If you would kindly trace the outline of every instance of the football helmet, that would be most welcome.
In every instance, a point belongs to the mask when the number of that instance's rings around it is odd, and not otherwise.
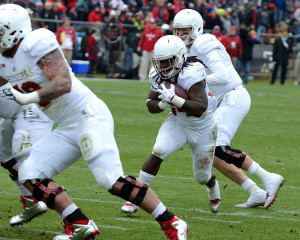
[[[0,6],[0,52],[1,54],[5,51],[11,48],[18,43],[21,38],[23,38],[28,33],[32,31],[31,22],[29,15],[27,10],[20,6],[15,4],[5,4]]]
[[[153,55],[152,59],[153,65],[159,75],[163,79],[168,79],[176,75],[182,68],[183,64],[186,60],[187,56],[187,52],[186,47],[183,41],[178,37],[172,35],[168,35],[160,38],[156,43],[154,47]]]
[[[185,45],[187,45],[193,42],[197,37],[203,33],[203,20],[201,16],[197,11],[190,9],[186,9],[179,11],[175,16],[173,22],[172,28],[173,30],[173,34],[178,37],[178,29],[181,28],[191,28],[191,30],[187,37],[184,41]]]

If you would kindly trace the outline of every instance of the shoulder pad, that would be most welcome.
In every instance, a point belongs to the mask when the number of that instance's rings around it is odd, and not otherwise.
[[[223,46],[222,44],[214,35],[210,34],[203,34],[199,36],[198,36],[194,42],[195,46],[197,49],[199,53],[204,54],[212,50],[212,49],[216,49],[224,47]]]
[[[36,58],[37,58],[37,61],[42,57],[59,47],[56,37],[52,32],[46,29],[42,28],[34,31],[33,31],[25,36],[22,46],[24,51],[30,53],[31,57]]]
[[[188,79],[193,79],[198,80],[195,82],[199,82],[205,79],[206,77],[206,70],[204,66],[200,63],[198,62],[194,62],[196,63],[193,63],[186,68],[184,68],[184,77]]]

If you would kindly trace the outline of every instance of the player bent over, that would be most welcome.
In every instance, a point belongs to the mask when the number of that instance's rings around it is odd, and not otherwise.
[[[36,199],[45,202],[49,208],[56,210],[63,218],[69,229],[68,234],[58,235],[53,239],[58,240],[68,239],[81,240],[94,239],[99,233],[98,228],[92,219],[87,218],[70,198],[63,187],[54,182],[51,178],[69,167],[83,156],[87,165],[92,172],[98,184],[112,194],[133,202],[152,215],[161,225],[162,229],[170,240],[187,240],[187,223],[172,215],[161,202],[155,193],[139,180],[133,177],[124,175],[117,145],[114,136],[114,124],[112,116],[106,104],[74,76],[59,47],[54,34],[46,29],[38,29],[32,32],[30,19],[27,10],[15,4],[5,4],[0,6],[0,26],[1,34],[0,53],[1,51],[0,62],[7,67],[0,69],[0,86],[2,86],[1,96],[12,99],[21,104],[37,103],[48,117],[59,125],[56,129],[33,145],[26,163],[21,165],[19,171],[19,181],[25,185]]]
[[[215,174],[211,170],[213,162],[216,140],[216,125],[213,116],[213,112],[216,106],[215,98],[209,95],[206,80],[205,68],[196,58],[187,59],[186,47],[181,39],[175,36],[164,36],[157,41],[154,48],[153,62],[154,68],[150,69],[149,80],[152,85],[147,102],[147,106],[150,113],[159,113],[171,107],[172,111],[160,129],[151,155],[145,162],[140,173],[139,178],[148,185],[154,178],[157,174],[161,164],[169,155],[183,147],[188,143],[192,153],[194,176],[195,180],[200,184],[206,184],[209,195],[209,205],[212,212],[214,213],[218,212],[221,201],[219,188]],[[174,91],[174,85],[168,90],[164,84],[169,82],[175,83],[182,87],[188,94],[188,99],[184,99],[176,95],[176,91]],[[137,209],[134,204],[127,202],[121,209],[122,212],[133,214]]]
[[[34,198],[29,190],[19,183],[18,178],[18,171],[19,167],[29,155],[29,152],[32,145],[42,137],[50,133],[54,123],[42,113],[35,104],[31,104],[24,106],[22,106],[13,101],[7,100],[3,98],[0,98],[0,117],[2,118],[0,121],[0,158],[1,166],[8,170],[11,178],[17,185],[21,193],[21,202],[23,206],[21,213],[11,218],[9,224],[12,226],[17,226],[29,222],[34,218],[46,212],[47,208],[46,204],[42,201],[38,201]]]
[[[223,45],[212,34],[203,34],[203,21],[201,16],[197,11],[189,9],[184,9],[176,14],[173,23],[173,33],[184,41],[188,49],[188,56],[194,56],[204,62],[207,67],[207,80],[210,91],[217,98],[218,106],[215,112],[215,116],[217,123],[218,132],[214,162],[214,166],[226,176],[242,186],[242,188],[250,193],[250,198],[244,203],[235,206],[244,208],[255,207],[262,205],[268,209],[274,201],[278,192],[284,181],[283,177],[277,174],[268,172],[264,169],[249,156],[240,150],[231,148],[230,143],[243,119],[247,114],[250,108],[251,102],[249,94],[242,84],[242,81],[233,66],[230,58]],[[240,168],[259,178],[265,186],[266,191],[261,189],[238,168]],[[234,164],[236,167],[228,164]]]

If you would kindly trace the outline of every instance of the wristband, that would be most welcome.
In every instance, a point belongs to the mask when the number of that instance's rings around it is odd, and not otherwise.
[[[36,91],[26,94],[21,93],[16,90],[12,88],[11,90],[13,94],[14,95],[17,102],[23,105],[25,105],[31,103],[38,103],[40,102],[40,98],[38,92]]]
[[[184,105],[185,101],[186,100],[176,95],[174,95],[170,102],[177,107],[180,108]]]

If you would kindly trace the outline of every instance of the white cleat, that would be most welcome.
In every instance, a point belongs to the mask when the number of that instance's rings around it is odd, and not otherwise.
[[[264,203],[264,208],[268,208],[272,205],[276,198],[279,190],[280,188],[283,184],[285,180],[282,176],[274,173],[271,173],[270,177],[269,177],[264,181],[264,185],[266,189],[267,194],[267,198],[265,204]]]
[[[94,239],[99,235],[99,231],[97,225],[91,219],[89,220],[83,220],[77,221],[73,223],[66,223],[66,221],[64,221],[64,228],[65,230],[63,235],[59,235],[53,238],[55,239],[52,240],[90,240]]]
[[[258,188],[253,192],[252,192],[250,196],[246,202],[241,204],[235,205],[235,207],[240,208],[255,208],[259,206],[263,206],[265,204],[266,200],[266,196],[267,192],[262,189]]]
[[[132,203],[128,201],[128,202],[125,203],[121,208],[121,212],[124,213],[132,215],[133,213],[137,212],[139,207]]]
[[[22,225],[29,222],[36,217],[43,214],[47,212],[47,207],[45,203],[41,201],[37,201],[36,199],[31,196],[26,197],[22,196],[21,197],[21,201],[23,205],[23,208],[20,214],[16,216],[12,217],[9,223],[12,227],[20,225]]]
[[[160,223],[161,227],[161,228],[165,233],[165,234],[169,240],[187,240],[188,226],[186,222],[174,216],[170,221]]]
[[[207,191],[209,200],[209,209],[210,209],[212,213],[217,213],[219,210],[221,203],[221,199],[220,194],[219,185],[217,180],[215,180],[215,184],[214,187],[210,188],[207,187]]]

